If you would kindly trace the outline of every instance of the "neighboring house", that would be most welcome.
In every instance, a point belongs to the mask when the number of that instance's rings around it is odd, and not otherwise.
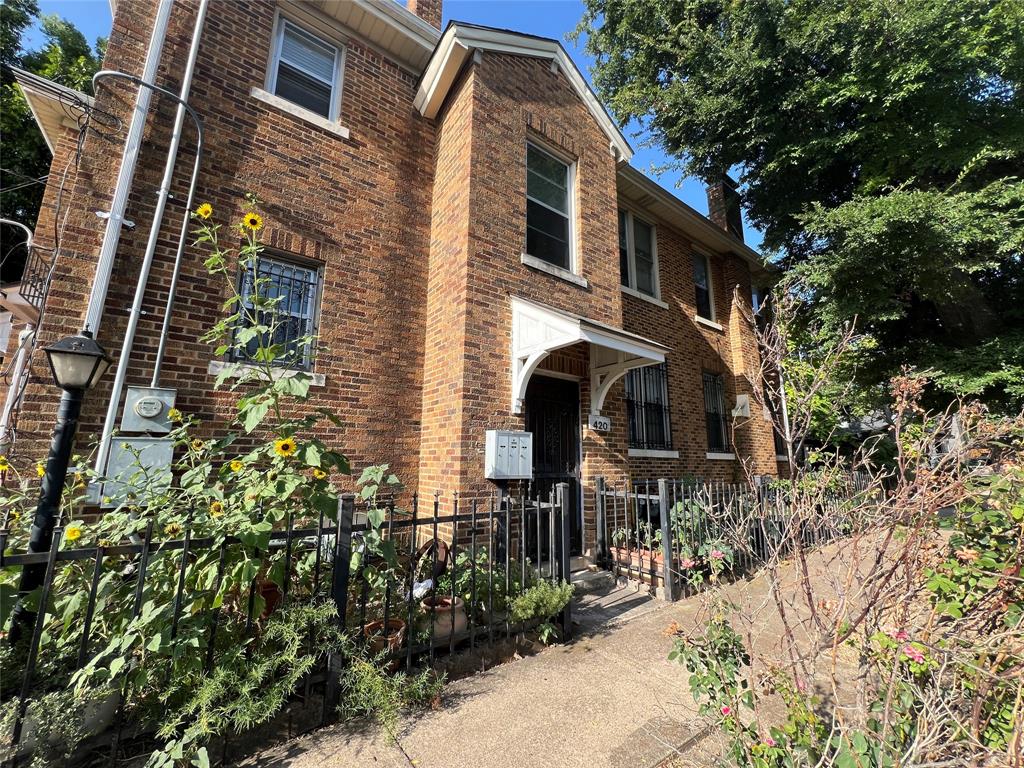
[[[745,459],[754,473],[775,475],[778,468],[770,423],[751,397],[759,351],[740,307],[769,277],[756,252],[743,244],[736,193],[723,184],[709,190],[710,221],[628,165],[631,149],[559,42],[457,22],[440,31],[441,0],[410,0],[408,9],[390,0],[214,2],[204,29],[190,103],[205,122],[206,148],[196,200],[212,202],[218,219],[239,220],[245,191],[262,198],[267,273],[292,297],[295,329],[317,331],[322,342],[305,366],[314,377],[315,405],[334,410],[344,425],[326,429],[325,439],[342,447],[357,467],[387,461],[410,489],[479,498],[496,487],[484,478],[485,432],[494,428],[532,431],[537,484],[566,480],[581,492],[588,543],[595,476],[621,481],[663,477],[738,480]],[[109,209],[135,89],[100,87],[89,129],[79,132],[81,116],[56,92],[25,89],[55,156],[36,239],[51,246],[59,181],[64,180],[60,250],[39,334],[45,344],[82,326],[105,223],[97,214]],[[214,376],[225,365],[200,338],[222,311],[223,287],[205,274],[202,249],[189,247],[182,271],[161,385],[177,389],[177,407],[212,423],[232,417],[232,397],[213,391]],[[121,237],[99,339],[113,353],[120,347],[160,179],[174,105],[156,96],[126,216],[136,224]],[[149,383],[192,156],[182,154],[129,370],[129,383]],[[156,0],[118,2],[104,67],[140,74],[156,9]],[[19,448],[42,454],[57,399],[39,352],[18,425],[29,440]],[[157,82],[175,91],[184,67],[198,0],[176,0]],[[81,444],[100,430],[106,404],[103,388],[88,395]],[[733,440],[731,412],[746,399],[751,417],[738,419]]]

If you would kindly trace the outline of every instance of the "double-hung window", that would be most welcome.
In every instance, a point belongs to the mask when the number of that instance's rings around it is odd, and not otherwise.
[[[273,94],[330,120],[336,120],[339,112],[342,52],[338,47],[306,31],[281,16],[278,23],[269,89]]]
[[[628,211],[620,210],[618,215],[619,219],[619,248],[621,281],[622,285],[647,295],[658,298],[658,281],[656,263],[655,227],[638,218]]]
[[[259,260],[255,271],[251,265],[243,265],[240,277],[240,318],[236,332],[236,346],[232,353],[234,361],[253,361],[261,355],[260,350],[276,350],[272,362],[276,365],[305,370],[310,369],[312,362],[312,339],[316,331],[321,276],[318,268],[264,255]],[[253,332],[258,327],[269,329]]]
[[[699,253],[693,253],[693,271],[695,290],[695,299],[697,315],[707,320],[714,321],[714,313],[711,269],[708,257]]]
[[[630,370],[626,375],[625,384],[629,433],[629,447],[638,449],[671,450],[672,444],[666,363],[658,365],[647,366]]]
[[[729,432],[729,416],[726,407],[724,380],[723,375],[703,372],[703,385],[708,451],[714,453],[728,453],[731,449],[731,444]]]
[[[571,203],[572,167],[566,163],[532,144],[527,143],[527,217],[526,254],[566,270],[572,270],[572,207]]]

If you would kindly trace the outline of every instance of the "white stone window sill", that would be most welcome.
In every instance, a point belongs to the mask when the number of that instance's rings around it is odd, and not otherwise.
[[[776,461],[779,462],[788,463],[788,457],[784,455],[776,455]]]
[[[231,369],[230,377],[239,379],[245,371],[254,370],[258,367],[244,363],[234,363],[218,360],[213,360],[208,363],[208,374],[216,376],[226,369]],[[313,373],[280,367],[275,367],[272,374],[275,379],[292,377],[302,373],[311,376],[311,386],[318,387],[325,387],[326,379],[323,373]]]
[[[659,299],[627,286],[620,285],[620,288],[623,293],[642,300],[660,307],[664,309],[669,309],[669,305],[665,302]]]
[[[536,257],[523,253],[521,256],[521,263],[526,266],[556,277],[583,288],[589,288],[589,282],[583,277],[563,268],[556,266]]]
[[[310,110],[304,108],[257,87],[253,87],[249,93],[255,99],[313,125],[323,130],[345,139],[349,138],[349,129]]]
[[[724,329],[722,325],[699,315],[695,315],[693,320],[697,323],[718,331],[723,331]]]
[[[735,454],[731,452],[727,453],[713,452],[706,452],[706,459],[711,460],[715,460],[730,461],[735,460]]]
[[[679,459],[679,452],[676,450],[642,449],[630,448],[627,455],[632,458],[660,458]]]

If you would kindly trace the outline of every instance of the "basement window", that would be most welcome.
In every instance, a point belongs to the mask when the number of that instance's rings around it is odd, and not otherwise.
[[[275,53],[271,64],[268,91],[277,96],[332,121],[338,119],[342,65],[342,52],[340,48],[301,28],[283,17],[279,17],[275,38]]]
[[[572,201],[571,197],[573,166],[563,161],[532,144],[527,143],[527,181],[526,186],[527,216],[526,255],[567,271],[573,271],[572,236]]]
[[[317,328],[321,273],[317,267],[265,255],[260,257],[256,270],[243,264],[239,279],[239,291],[242,301],[240,321],[235,333],[236,344],[231,356],[232,362],[245,362],[258,360],[261,348],[265,350],[273,348],[276,353],[272,361],[276,365],[302,370],[310,370],[313,357],[313,341]],[[252,330],[258,328],[268,328],[271,330]]]

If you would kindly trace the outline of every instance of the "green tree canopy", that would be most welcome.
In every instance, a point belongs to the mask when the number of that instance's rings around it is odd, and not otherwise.
[[[981,395],[991,403],[1016,408],[1024,401],[1024,162],[1024,4],[1018,0],[735,0],[585,0],[587,9],[579,28],[595,58],[594,83],[622,124],[637,121],[688,173],[713,182],[729,169],[739,170],[747,216],[764,233],[765,250],[801,285],[816,321],[837,330],[853,318],[878,344],[859,370],[866,384],[882,383],[904,363],[936,371],[937,399],[954,394]]]
[[[40,17],[40,27],[47,41],[40,50],[24,52],[21,47],[22,35],[39,13],[35,0],[5,0],[0,7],[0,62],[4,65],[0,96],[0,159],[2,186],[0,190],[0,216],[18,221],[34,229],[44,190],[44,183],[33,183],[49,172],[51,155],[26,102],[8,67],[16,66],[72,88],[91,93],[91,77],[100,67],[106,43],[102,38],[92,47],[73,24],[54,15]],[[2,260],[4,281],[15,280],[20,276],[26,254],[20,245],[23,235],[5,230]]]

